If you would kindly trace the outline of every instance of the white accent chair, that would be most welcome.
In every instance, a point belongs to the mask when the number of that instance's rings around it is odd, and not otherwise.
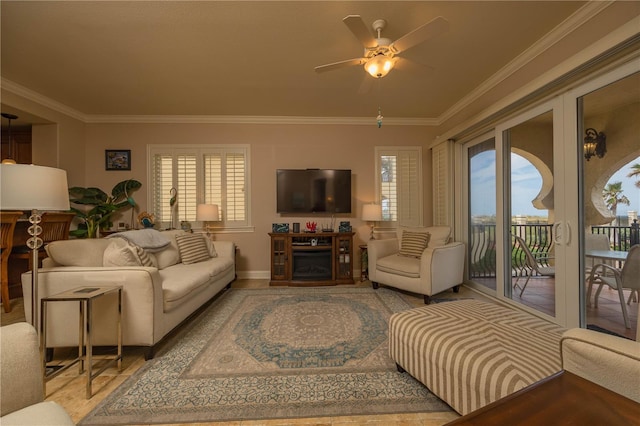
[[[450,242],[450,227],[444,226],[414,228],[399,227],[395,238],[368,241],[368,258],[369,278],[374,289],[378,288],[380,284],[424,295],[425,304],[429,303],[431,296],[453,288],[456,293],[464,277],[465,245],[461,242]],[[401,254],[403,231],[418,233],[428,232],[430,236],[427,247],[423,250],[419,257],[405,256]]]
[[[634,291],[640,290],[640,245],[634,245],[630,249],[622,269],[615,268],[607,264],[603,263],[598,264],[593,267],[589,276],[588,285],[590,290],[594,283],[599,285],[594,298],[594,306],[598,308],[598,299],[604,284],[615,290],[617,290],[620,302],[626,329],[631,328],[623,291],[623,289],[631,289],[632,293],[629,297],[629,304]]]
[[[39,341],[35,328],[28,323],[22,322],[0,327],[0,365],[1,369],[0,388],[0,422],[3,426],[18,425],[54,425],[58,426],[75,424],[64,409],[56,403],[51,401],[45,402],[42,365],[40,360]]]

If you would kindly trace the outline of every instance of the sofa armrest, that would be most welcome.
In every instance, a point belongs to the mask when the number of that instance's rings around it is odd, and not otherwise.
[[[561,357],[563,369],[640,403],[640,343],[623,338],[580,328],[574,328],[565,332],[561,340]]]
[[[0,364],[2,375],[1,386],[0,415],[4,416],[12,412],[43,401],[44,397],[42,369],[40,362],[39,340],[35,328],[24,322],[4,326],[0,330]]]
[[[367,245],[368,265],[368,276],[370,280],[375,282],[377,280],[376,273],[377,261],[384,257],[395,254],[399,251],[399,240],[396,238],[389,238],[391,239],[369,240]]]
[[[431,294],[435,294],[449,289],[463,282],[464,272],[465,246],[463,242],[452,242],[442,246],[425,249],[421,258],[420,277],[430,277],[431,289]]]
[[[119,285],[123,287],[122,325],[123,344],[147,346],[155,344],[164,334],[162,318],[163,308],[163,296],[162,281],[156,268],[139,266],[125,267],[71,267],[39,268],[38,279],[39,288],[38,299],[83,286],[98,286]],[[54,347],[78,345],[78,327],[54,327],[53,324],[78,324],[77,309],[75,302],[59,302],[50,304],[48,322],[52,324],[47,334],[47,345]],[[99,345],[114,341],[115,336],[114,305],[117,299],[115,294],[105,295],[104,303],[100,300],[94,305],[94,343]],[[31,323],[31,272],[22,274],[22,284],[26,319]],[[37,302],[38,313],[37,324],[39,324],[40,301]]]

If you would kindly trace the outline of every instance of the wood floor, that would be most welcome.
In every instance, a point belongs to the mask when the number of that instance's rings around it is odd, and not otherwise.
[[[125,347],[122,372],[118,372],[116,368],[109,368],[93,380],[93,396],[90,400],[85,398],[86,381],[84,376],[79,377],[77,368],[72,367],[46,384],[46,399],[57,402],[65,408],[75,422],[79,422],[108,395],[141,367],[145,364],[143,349]],[[376,426],[437,426],[445,424],[459,417],[455,412],[443,412],[441,413],[424,413],[366,416],[308,418],[277,420],[266,420],[202,423],[196,425],[255,426],[312,425],[339,426]],[[12,312],[8,314],[1,313],[1,325],[24,321],[24,309],[22,299],[11,300]],[[268,280],[237,280],[231,287],[238,288],[268,288]],[[65,359],[73,359],[77,353],[77,349],[56,350],[54,362],[64,363]],[[449,291],[445,297],[449,298],[460,297],[466,298],[473,297],[472,291],[463,288],[458,294]],[[406,294],[408,300],[416,306],[423,306],[423,298],[410,294]],[[370,286],[369,282],[357,283],[358,286]]]

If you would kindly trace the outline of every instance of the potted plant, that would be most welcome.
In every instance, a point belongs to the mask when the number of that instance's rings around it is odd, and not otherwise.
[[[129,179],[116,184],[113,188],[110,196],[99,188],[91,187],[73,187],[69,189],[70,202],[77,205],[86,206],[94,206],[88,209],[71,208],[81,220],[81,222],[76,230],[71,231],[70,235],[80,238],[94,238],[99,237],[99,232],[100,228],[107,229],[112,226],[111,217],[115,212],[126,207],[135,207],[136,204],[130,194],[141,187],[141,183],[137,180]]]

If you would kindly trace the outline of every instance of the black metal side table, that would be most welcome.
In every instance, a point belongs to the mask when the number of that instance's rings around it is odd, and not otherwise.
[[[55,377],[76,363],[80,364],[80,374],[86,371],[87,384],[86,389],[86,399],[92,398],[92,380],[116,362],[118,370],[122,370],[122,327],[121,323],[122,311],[122,286],[96,286],[94,287],[81,287],[70,290],[41,299],[40,334],[41,357],[44,368],[44,390],[46,396],[46,382]],[[75,301],[79,302],[79,329],[78,357],[51,374],[46,374],[46,356],[47,306],[50,302]],[[106,356],[99,359],[109,361],[97,371],[93,373],[93,343],[92,339],[93,321],[92,307],[93,301],[101,297],[114,292],[118,293],[117,320],[117,354],[113,356]]]

